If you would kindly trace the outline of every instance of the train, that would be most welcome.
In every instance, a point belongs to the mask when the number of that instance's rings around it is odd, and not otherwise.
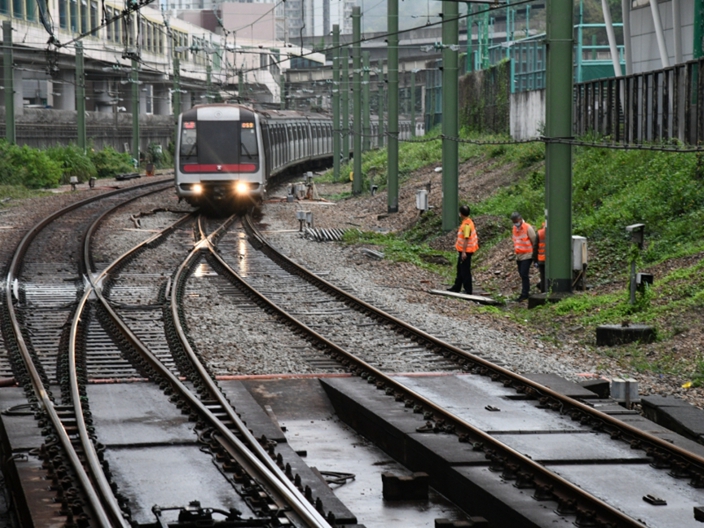
[[[195,106],[179,115],[177,126],[175,160],[175,183],[177,196],[194,206],[218,210],[259,202],[265,198],[268,183],[286,174],[318,169],[332,165],[333,149],[333,119],[326,114],[281,110],[256,109],[242,104],[215,103]],[[400,138],[410,137],[410,122],[400,123]],[[372,125],[372,149],[377,143],[378,119]]]

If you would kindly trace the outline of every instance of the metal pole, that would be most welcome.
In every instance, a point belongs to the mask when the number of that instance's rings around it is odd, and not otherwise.
[[[387,179],[388,201],[388,213],[398,213],[398,199],[399,194],[398,171],[399,154],[398,137],[399,128],[398,121],[399,106],[398,81],[398,0],[387,0],[387,30],[388,34],[387,61],[388,83],[388,142],[387,155],[388,175]]]
[[[333,106],[333,178],[336,183],[340,178],[341,137],[340,130],[340,70],[339,57],[340,53],[339,44],[339,25],[335,24],[333,27],[333,66],[332,92]]]
[[[139,163],[140,142],[139,129],[140,92],[139,88],[138,71],[139,64],[136,60],[132,60],[131,81],[132,85],[132,153],[133,159]]]
[[[12,42],[12,28],[11,21],[6,20],[2,22],[3,30],[3,39],[4,51],[3,55],[4,69],[5,104],[6,138],[9,143],[16,144],[15,112],[14,101],[13,45]]]
[[[416,132],[416,116],[415,112],[416,102],[416,85],[415,83],[416,71],[414,68],[411,72],[410,107],[411,132],[411,136],[415,138]]]
[[[84,60],[83,47],[81,42],[75,43],[76,63],[76,81],[75,94],[76,102],[75,102],[77,121],[77,146],[85,153],[87,145],[86,124],[85,86]]]
[[[384,114],[385,90],[384,73],[383,62],[379,60],[378,87],[378,148],[383,148],[385,141]]]
[[[467,50],[466,55],[466,65],[465,70],[467,74],[473,71],[473,42],[472,35],[473,19],[472,14],[474,11],[474,6],[471,2],[467,2],[467,8],[468,12],[467,19],[467,27],[466,40],[467,38],[466,46]]]
[[[363,114],[363,150],[366,151],[370,150],[371,139],[370,104],[370,51],[366,51],[362,53],[363,61],[363,79],[362,84]]]
[[[211,66],[209,63],[206,67],[206,103],[211,103],[213,99],[212,88],[212,71]]]
[[[349,136],[349,52],[347,46],[341,49],[342,68],[341,97],[341,126],[342,154],[346,164],[349,160],[350,153]]]
[[[241,67],[238,71],[238,99],[240,103],[243,102],[244,83],[243,72],[242,68]]]
[[[442,132],[444,137],[442,141],[442,186],[443,190],[442,203],[442,225],[443,231],[450,231],[456,229],[458,224],[459,188],[458,177],[458,142],[451,138],[458,138],[458,58],[459,26],[458,19],[459,7],[457,2],[449,1],[443,1],[442,8],[443,12],[442,35],[443,48],[442,55]]]
[[[550,139],[569,138],[572,134],[572,99],[573,87],[572,64],[573,38],[572,28],[573,12],[572,2],[547,0],[547,37],[546,90],[546,135],[548,139],[546,147],[546,199],[548,226],[546,234],[546,269],[547,291],[558,292],[571,292],[572,273],[571,266],[571,241],[572,219],[571,214],[572,192],[572,153],[570,144],[551,143]]]
[[[279,77],[280,87],[280,109],[282,110],[286,109],[286,100],[285,95],[286,91],[285,84],[285,74],[281,73]]]
[[[352,11],[353,27],[353,105],[354,112],[353,121],[354,132],[353,143],[353,168],[354,172],[352,189],[353,195],[357,195],[361,193],[362,185],[362,105],[361,82],[361,10],[359,6],[355,6]]]
[[[181,100],[180,77],[180,61],[178,57],[174,57],[173,62],[173,112],[176,124],[178,122],[178,118],[181,112]]]

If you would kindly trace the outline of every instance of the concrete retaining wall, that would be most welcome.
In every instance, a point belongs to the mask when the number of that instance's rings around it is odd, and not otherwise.
[[[67,110],[24,108],[22,114],[15,117],[17,142],[20,145],[26,145],[36,148],[43,148],[59,144],[63,145],[77,142],[76,112]],[[132,115],[128,113],[111,113],[87,112],[86,125],[88,142],[95,148],[99,149],[110,146],[121,152],[130,151],[132,138]],[[159,143],[164,151],[173,138],[174,118],[170,115],[140,115],[140,150],[146,153],[149,143]],[[0,120],[3,137],[5,132],[5,109],[0,107]]]

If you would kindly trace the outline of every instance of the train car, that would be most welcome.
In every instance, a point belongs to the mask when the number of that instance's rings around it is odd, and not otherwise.
[[[179,115],[175,159],[175,182],[177,195],[196,207],[207,206],[216,210],[224,210],[237,205],[261,200],[265,196],[267,181],[292,169],[305,170],[330,162],[332,155],[332,120],[324,115],[285,111],[257,111],[243,105],[223,104],[198,105]]]

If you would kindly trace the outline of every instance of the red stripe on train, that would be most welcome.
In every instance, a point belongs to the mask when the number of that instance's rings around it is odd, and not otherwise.
[[[213,164],[189,164],[182,166],[182,172],[191,173],[220,173],[254,172],[257,170],[257,166],[253,164],[225,164],[221,165]]]

